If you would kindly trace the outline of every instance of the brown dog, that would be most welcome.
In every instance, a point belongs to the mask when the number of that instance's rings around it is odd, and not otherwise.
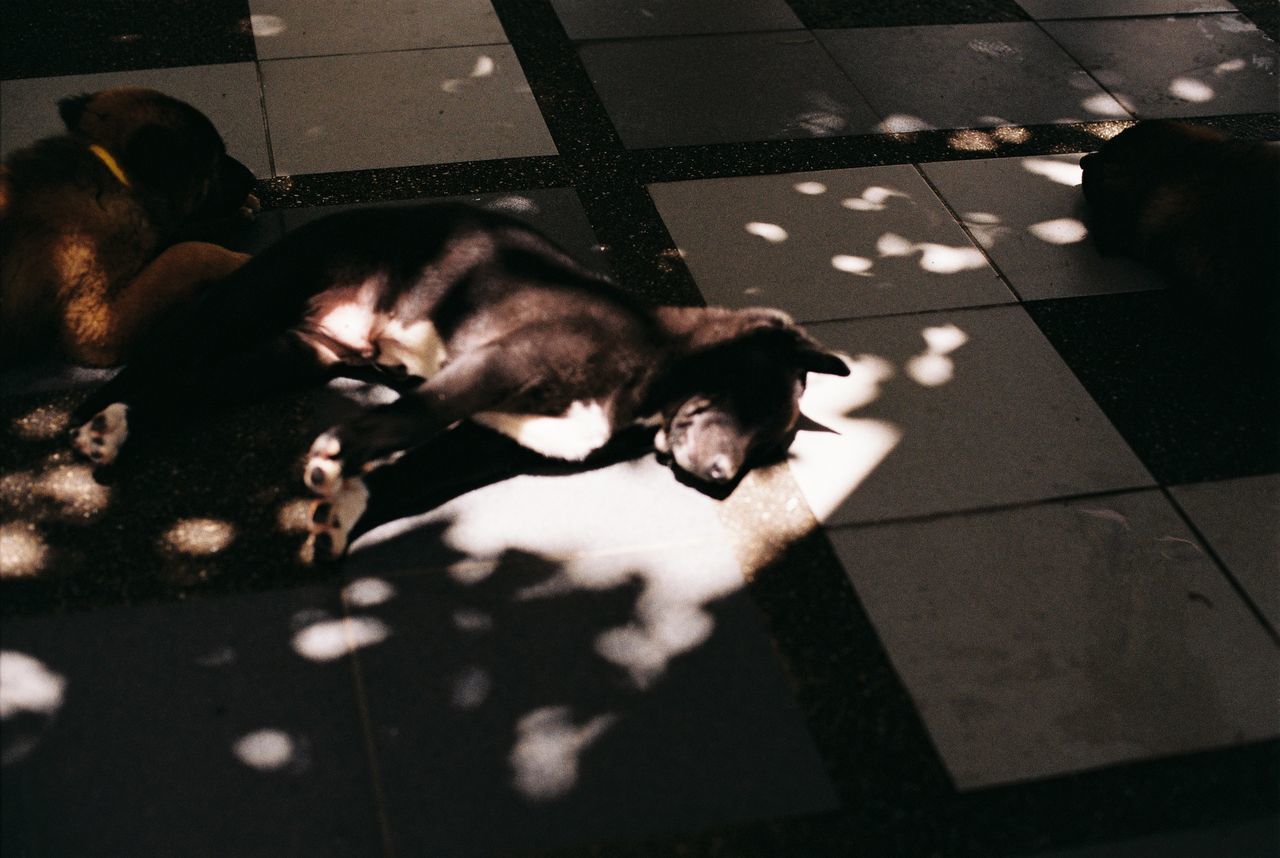
[[[58,109],[69,133],[44,139],[9,156],[0,170],[0,340],[0,365],[52,353],[86,365],[109,366],[123,362],[135,342],[155,321],[205,283],[222,278],[240,266],[248,257],[200,239],[250,215],[258,206],[251,193],[255,179],[246,167],[228,156],[223,141],[209,119],[188,104],[152,90],[126,87],[61,100]]]
[[[1229,329],[1245,333],[1273,348],[1280,332],[1280,148],[1258,142],[1231,139],[1209,128],[1159,120],[1141,122],[1108,141],[1100,151],[1082,158],[1083,192],[1089,207],[1090,231],[1101,252],[1127,254],[1153,267],[1171,281],[1197,310],[1206,310]]]

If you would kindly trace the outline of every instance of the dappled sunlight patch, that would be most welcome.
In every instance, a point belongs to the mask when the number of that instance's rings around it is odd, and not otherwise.
[[[443,81],[440,85],[440,89],[447,94],[457,94],[463,92],[468,85],[474,81],[495,76],[498,67],[494,58],[486,54],[480,54],[476,59],[471,70],[465,78],[450,78]]]
[[[989,250],[995,246],[999,239],[1010,232],[1011,228],[1001,224],[1000,217],[996,214],[984,212],[970,212],[961,214],[962,222],[978,245],[983,248]]]
[[[918,266],[927,272],[941,274],[951,274],[986,266],[986,257],[975,247],[954,247],[931,242],[913,242],[894,233],[886,233],[877,240],[877,252],[883,257],[904,257],[919,253]]]
[[[19,509],[31,507],[35,501],[50,501],[60,507],[59,513],[65,516],[91,517],[105,509],[110,499],[110,489],[94,480],[92,466],[82,463],[67,464],[60,461],[70,454],[57,453],[48,458],[40,471],[18,471],[0,476],[0,495]]]
[[[1107,141],[1114,137],[1132,125],[1133,121],[1109,121],[1094,123],[1086,126],[1085,129],[1088,133],[1102,141]]]
[[[1088,230],[1084,223],[1075,218],[1064,217],[1047,221],[1038,222],[1027,227],[1028,231],[1037,238],[1047,243],[1057,245],[1066,245],[1080,242],[1087,236]]]
[[[707,640],[715,627],[711,617],[694,604],[645,594],[637,606],[638,622],[607,630],[597,637],[594,648],[602,658],[626,670],[635,687],[645,690],[662,674],[673,655],[691,650]]]
[[[784,228],[777,224],[761,222],[748,222],[743,229],[748,233],[762,238],[772,244],[782,243],[788,239],[788,233]]]
[[[38,658],[13,650],[2,650],[0,654],[0,719],[7,719],[23,713],[39,714],[49,716],[54,714],[62,707],[67,683],[65,677],[53,671]]]
[[[70,412],[64,408],[46,404],[38,407],[24,415],[13,419],[11,426],[11,432],[20,439],[30,441],[43,441],[50,440],[66,434],[70,427]]]
[[[937,387],[950,381],[954,375],[954,361],[950,358],[950,354],[968,342],[969,336],[954,323],[926,328],[921,332],[926,344],[926,351],[909,359],[905,366],[906,373],[918,383],[927,387]]]
[[[295,652],[311,661],[326,662],[340,658],[358,649],[382,642],[390,636],[390,629],[382,621],[368,617],[352,617],[343,619],[323,619],[315,621],[296,632],[291,640]]]
[[[1096,93],[1085,98],[1080,103],[1082,108],[1095,115],[1109,117],[1126,117],[1130,115],[1118,98],[1104,92]]]
[[[287,29],[286,22],[278,16],[266,14],[251,14],[250,19],[251,30],[254,38],[267,38],[279,35]]]
[[[880,356],[864,354],[856,357],[840,356],[850,371],[849,376],[812,375],[801,401],[801,413],[829,431],[801,431],[791,449],[789,459],[791,470],[802,487],[809,507],[820,522],[826,520],[839,506],[889,454],[902,438],[902,430],[885,420],[850,417],[852,413],[876,400],[884,383],[896,375],[893,364]]]
[[[993,137],[1001,143],[1012,144],[1021,144],[1026,142],[1031,139],[1032,135],[1030,131],[1024,127],[1016,125],[1006,125],[995,128],[990,132]]]
[[[296,743],[286,732],[275,729],[261,729],[243,736],[233,744],[232,749],[236,757],[244,764],[260,771],[278,771],[288,766],[295,759]]]
[[[1192,103],[1204,103],[1212,100],[1216,94],[1212,87],[1202,81],[1188,77],[1177,77],[1170,81],[1167,91],[1170,95]]]
[[[49,558],[49,547],[33,523],[15,522],[0,524],[0,579],[17,578],[37,575],[44,570]]]
[[[517,737],[509,758],[513,774],[513,787],[530,801],[544,801],[557,798],[569,792],[577,782],[579,757],[584,750],[601,736],[617,719],[612,715],[599,715],[580,726],[574,724],[568,706],[550,706],[537,709],[523,716],[516,725]]]
[[[794,184],[794,189],[799,193],[810,196],[824,194],[827,190],[827,186],[822,183],[814,181],[805,181]]]
[[[280,507],[277,513],[277,525],[280,530],[289,533],[307,531],[312,509],[316,502],[314,498],[294,498],[284,502]]]
[[[1072,187],[1079,187],[1082,182],[1082,168],[1076,163],[1039,157],[1022,159],[1023,169],[1034,174],[1039,175],[1061,185]]]
[[[450,696],[451,705],[455,708],[463,710],[471,710],[479,707],[487,700],[492,688],[492,680],[487,672],[477,666],[471,666],[464,669],[453,681]]]
[[[1219,76],[1244,70],[1247,66],[1246,61],[1240,57],[1236,57],[1222,62],[1214,67],[1214,73]]]
[[[976,129],[962,129],[951,133],[948,138],[948,144],[951,148],[961,151],[993,151],[999,148],[999,143],[991,133]]]
[[[482,55],[477,58],[469,77],[474,78],[488,77],[493,75],[496,69],[496,64],[492,57],[486,55]]]
[[[209,556],[223,551],[235,538],[235,527],[227,522],[210,518],[188,518],[177,521],[161,538],[162,545],[169,550],[185,554],[199,556]]]
[[[832,257],[831,262],[833,268],[843,272],[866,277],[872,276],[871,269],[874,264],[873,260],[859,256],[841,254]]]
[[[356,607],[369,607],[385,603],[395,596],[395,588],[388,582],[382,579],[374,577],[364,577],[355,580],[346,585],[342,591],[342,597],[350,605]]]
[[[515,193],[502,195],[485,203],[484,208],[495,211],[526,215],[534,215],[540,213],[541,209],[536,201],[527,196]]]
[[[894,189],[877,186],[870,186],[864,190],[860,196],[847,198],[841,201],[841,206],[847,209],[858,211],[874,212],[883,211],[887,206],[887,201],[894,197],[910,200],[910,195]]]
[[[491,615],[482,611],[471,609],[458,609],[452,613],[453,625],[460,631],[475,634],[490,631],[493,627],[493,619]]]
[[[919,117],[906,114],[892,114],[877,124],[876,129],[881,132],[888,133],[906,133],[933,130],[934,126]]]

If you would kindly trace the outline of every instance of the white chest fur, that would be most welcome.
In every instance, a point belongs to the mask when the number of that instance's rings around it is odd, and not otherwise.
[[[612,426],[606,410],[601,403],[577,401],[571,404],[565,413],[559,416],[509,414],[496,412],[485,412],[472,416],[474,421],[510,437],[523,446],[548,457],[579,462],[607,442],[612,433]]]
[[[405,324],[394,318],[386,323],[377,337],[378,355],[376,363],[389,366],[403,365],[409,374],[425,379],[432,377],[439,369],[446,356],[444,345],[435,327],[430,321],[422,319]]]

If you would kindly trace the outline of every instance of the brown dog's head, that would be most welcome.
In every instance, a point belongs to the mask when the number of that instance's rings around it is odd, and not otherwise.
[[[1130,252],[1141,238],[1139,234],[1143,214],[1155,194],[1172,182],[1178,181],[1193,171],[1202,159],[1206,146],[1224,138],[1211,129],[1162,120],[1149,120],[1136,124],[1105,143],[1099,151],[1085,156],[1081,161],[1083,194],[1089,207],[1089,229],[1100,251],[1104,253]]]
[[[702,483],[721,486],[733,483],[752,460],[783,454],[792,441],[800,415],[799,404],[808,371],[846,376],[850,371],[840,358],[826,351],[787,316],[774,310],[746,310],[710,316],[710,326],[722,326],[723,337],[698,348],[674,365],[655,389],[662,422],[655,438],[655,448],[677,468]]]
[[[210,120],[189,104],[147,88],[121,87],[63,99],[59,103],[59,113],[70,134],[88,145],[100,145],[119,163],[131,185],[163,207],[163,213],[175,225],[230,216],[247,203],[255,181],[251,172],[241,163],[227,155],[223,140]]]

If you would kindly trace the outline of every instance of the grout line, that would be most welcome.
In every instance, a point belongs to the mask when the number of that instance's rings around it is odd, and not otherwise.
[[[267,152],[270,176],[265,178],[270,179],[278,177],[275,159],[265,92],[265,84],[261,61],[255,58],[254,65],[259,92],[259,104]],[[259,178],[259,182],[264,180]]]
[[[818,522],[821,529],[831,531],[846,531],[867,529],[890,525],[909,524],[922,524],[968,516],[1030,509],[1042,506],[1105,498],[1163,490],[1162,486],[1154,482],[1150,484],[1049,497],[1032,500],[986,505],[928,513],[891,517],[866,521],[836,523]]]
[[[473,48],[510,46],[509,40],[500,42],[486,42],[458,45],[444,45],[361,51],[352,51],[268,57],[260,57],[259,62],[284,62],[294,60],[323,59],[333,57],[373,56],[380,55],[438,51]]]
[[[1274,645],[1280,648],[1280,634],[1238,579],[1230,570],[1223,558],[1216,552],[1209,541],[1192,519],[1190,515],[1177,500],[1168,486],[1161,486],[1161,491],[1204,550],[1206,554],[1217,566],[1221,574],[1269,636]]]
[[[388,813],[381,769],[379,765],[371,715],[369,711],[367,693],[357,645],[352,634],[350,625],[351,617],[347,600],[340,590],[339,597],[343,615],[343,629],[346,641],[362,735],[374,798],[379,830],[385,858],[396,858],[396,852]]]

